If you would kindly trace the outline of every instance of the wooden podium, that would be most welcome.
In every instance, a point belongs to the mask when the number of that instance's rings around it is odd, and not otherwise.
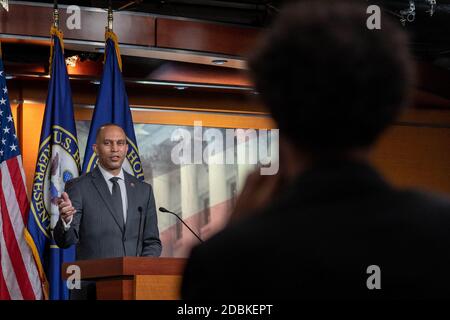
[[[182,273],[187,259],[176,258],[134,257],[122,257],[115,258],[88,260],[81,260],[70,263],[64,263],[62,269],[62,276],[65,280],[71,275],[66,273],[68,265],[75,265],[80,267],[81,273],[81,280],[96,281],[97,300],[175,300],[180,299],[180,288]]]

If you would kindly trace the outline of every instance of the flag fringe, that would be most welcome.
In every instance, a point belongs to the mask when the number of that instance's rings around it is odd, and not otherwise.
[[[119,46],[118,44],[118,40],[117,35],[112,31],[108,31],[108,29],[105,33],[105,42],[109,39],[111,39],[114,43],[115,48],[116,52],[117,59],[119,66],[120,71],[122,71],[122,63]],[[106,59],[106,51],[105,49],[104,58],[104,62]]]
[[[54,51],[54,44],[53,36],[55,36],[59,38],[62,50],[64,52],[63,33],[63,32],[54,26],[52,26],[50,30],[50,34],[52,37],[50,49],[49,68],[49,75],[51,75],[52,70],[52,66]]]
[[[26,243],[27,243],[31,250],[36,264],[38,269],[39,276],[41,280],[43,294],[44,296],[44,300],[49,300],[49,284],[45,274],[41,260],[35,243],[30,233],[29,233],[27,228],[25,228],[24,231],[24,235]]]

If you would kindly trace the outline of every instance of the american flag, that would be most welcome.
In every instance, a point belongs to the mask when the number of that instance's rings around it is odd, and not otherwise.
[[[3,65],[0,55],[0,170],[0,261],[0,300],[21,299],[42,299],[42,289],[38,271],[30,248],[25,240],[24,234],[29,208],[29,204],[26,191],[25,179],[19,145],[9,102]]]

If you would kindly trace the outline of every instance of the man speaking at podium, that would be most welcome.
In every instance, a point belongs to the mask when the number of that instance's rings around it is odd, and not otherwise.
[[[61,248],[66,248],[72,245],[77,244],[77,260],[130,256],[159,256],[162,248],[158,228],[154,197],[152,187],[124,171],[122,167],[128,148],[125,132],[121,127],[113,124],[107,124],[99,128],[96,135],[96,144],[92,145],[99,160],[99,165],[92,171],[66,183],[65,190],[59,202],[60,218],[54,229],[54,237],[57,245]]]

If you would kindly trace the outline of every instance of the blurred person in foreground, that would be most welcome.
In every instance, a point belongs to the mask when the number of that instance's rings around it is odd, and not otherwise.
[[[232,222],[221,232],[192,250],[184,275],[181,292],[184,299],[224,300],[229,299],[297,299],[450,298],[450,201],[443,197],[414,190],[400,190],[389,184],[369,163],[369,154],[378,137],[392,123],[407,104],[413,83],[413,62],[408,49],[408,39],[398,24],[385,15],[381,16],[381,30],[369,30],[366,26],[367,2],[315,0],[292,4],[283,10],[249,60],[249,65],[257,90],[280,128],[280,172],[274,176],[259,176],[258,172],[249,176],[233,216],[246,216]]]

